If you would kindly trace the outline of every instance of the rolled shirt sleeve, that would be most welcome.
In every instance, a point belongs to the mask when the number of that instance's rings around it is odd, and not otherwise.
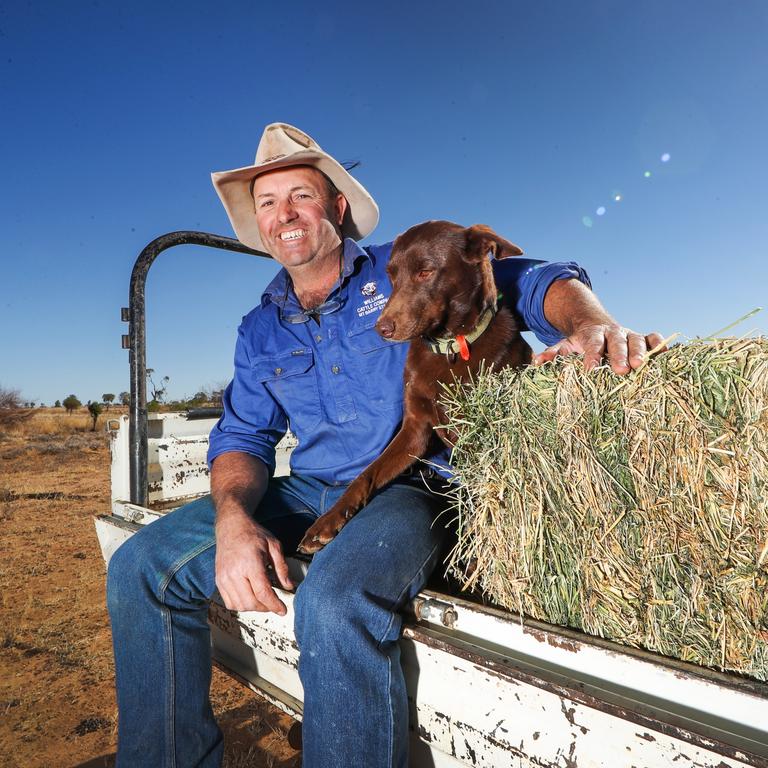
[[[271,476],[275,468],[275,447],[287,430],[287,420],[283,411],[262,382],[253,375],[244,326],[245,320],[239,329],[234,362],[234,378],[225,391],[223,398],[224,413],[210,433],[209,446],[207,458],[210,466],[218,455],[229,452],[244,452],[259,458],[267,467]]]
[[[554,344],[563,338],[563,334],[548,322],[544,314],[544,297],[549,287],[554,281],[564,279],[577,279],[591,289],[591,282],[585,270],[575,262],[545,262],[522,258],[515,258],[494,262],[494,272],[498,288],[504,296],[506,302],[524,323],[526,329],[532,331],[541,342],[547,345]]]

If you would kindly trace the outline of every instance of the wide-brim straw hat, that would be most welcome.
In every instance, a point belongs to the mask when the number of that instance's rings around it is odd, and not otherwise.
[[[329,155],[307,134],[291,125],[283,123],[272,123],[265,128],[257,149],[253,165],[228,171],[211,173],[214,186],[225,208],[237,237],[243,244],[260,251],[266,251],[257,226],[251,181],[260,174],[277,169],[300,165],[312,166],[325,174],[345,197],[348,205],[342,225],[342,236],[358,240],[371,233],[378,223],[379,213],[378,206],[363,186],[349,174],[345,168]]]

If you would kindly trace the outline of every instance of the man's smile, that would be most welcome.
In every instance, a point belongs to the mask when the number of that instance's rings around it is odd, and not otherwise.
[[[306,236],[306,230],[302,229],[295,229],[290,231],[280,233],[279,238],[284,241],[295,240],[300,239]]]

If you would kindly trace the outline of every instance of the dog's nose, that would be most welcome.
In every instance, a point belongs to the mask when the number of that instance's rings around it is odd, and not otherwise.
[[[395,329],[395,323],[388,319],[380,318],[376,324],[376,329],[379,334],[385,338],[390,338],[393,336]]]

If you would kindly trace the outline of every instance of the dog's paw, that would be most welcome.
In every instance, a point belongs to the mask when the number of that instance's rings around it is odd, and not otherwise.
[[[332,510],[321,517],[308,529],[298,547],[299,551],[305,554],[313,554],[319,551],[334,538],[347,522],[348,517],[344,512]]]

